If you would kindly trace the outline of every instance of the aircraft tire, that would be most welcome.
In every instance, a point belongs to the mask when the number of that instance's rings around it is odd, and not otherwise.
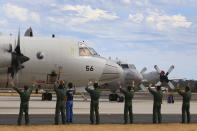
[[[122,96],[118,96],[117,98],[117,102],[123,102],[124,101],[124,97]]]
[[[110,94],[109,97],[109,101],[117,101],[118,95],[116,94]]]

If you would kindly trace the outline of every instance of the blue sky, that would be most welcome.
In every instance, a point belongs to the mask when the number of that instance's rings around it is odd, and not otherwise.
[[[0,32],[7,34],[16,34],[19,26],[23,32],[30,26],[32,27],[36,36],[50,36],[54,33],[58,37],[70,37],[76,39],[85,41],[92,46],[103,56],[107,58],[111,56],[114,60],[117,57],[122,60],[135,64],[139,72],[145,65],[148,69],[148,72],[154,70],[153,67],[156,63],[161,69],[167,70],[170,65],[175,65],[175,69],[170,76],[191,79],[197,79],[197,1],[195,0],[115,0],[46,0],[36,0],[32,1],[24,0],[0,0]]]

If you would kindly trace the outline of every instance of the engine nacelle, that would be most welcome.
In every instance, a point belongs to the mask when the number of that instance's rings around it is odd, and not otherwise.
[[[12,51],[11,47],[12,48],[10,44],[2,44],[4,45],[0,45],[0,68],[10,67],[11,66],[12,56],[11,51]]]

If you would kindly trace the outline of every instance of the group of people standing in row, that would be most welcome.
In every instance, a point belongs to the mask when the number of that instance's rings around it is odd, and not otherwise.
[[[71,123],[73,122],[73,97],[76,91],[76,87],[72,83],[68,83],[67,88],[63,80],[55,82],[54,86],[54,90],[56,94],[57,98],[56,102],[55,119],[55,124],[58,125],[59,123],[59,116],[61,112],[62,124]],[[91,124],[95,124],[95,116],[96,118],[96,124],[100,124],[99,109],[99,100],[101,92],[100,88],[99,90],[99,85],[96,81],[95,83],[89,82],[87,87],[85,89],[90,95],[91,100],[90,105],[90,120]],[[22,125],[21,124],[23,113],[25,113],[25,124],[28,125],[29,123],[29,117],[28,113],[29,105],[29,101],[33,88],[38,84],[35,82],[33,83],[31,88],[29,90],[27,86],[24,86],[24,92],[20,89],[16,88],[13,82],[10,83],[10,84],[12,88],[18,92],[20,96],[21,101],[20,105],[20,109],[18,119],[18,125]],[[128,124],[128,113],[131,125],[133,122],[132,100],[133,99],[135,90],[136,90],[134,81],[133,81],[125,88],[127,89],[123,89],[121,84],[119,81],[118,83],[120,90],[124,95],[125,96],[124,115],[124,124]],[[154,99],[153,106],[153,123],[161,123],[162,121],[161,111],[161,107],[163,95],[161,88],[161,86],[155,86],[156,90],[152,89],[152,84],[150,84],[148,88],[149,92],[153,95]],[[183,97],[182,112],[182,123],[185,123],[185,117],[187,113],[187,123],[190,123],[190,108],[191,92],[189,87],[189,83],[185,88],[185,92],[181,92],[179,88],[179,84],[177,84],[176,89],[179,94]],[[94,89],[90,89],[89,86],[93,84]],[[74,91],[73,89],[74,86]]]
[[[155,86],[156,90],[152,89],[152,84],[149,84],[148,91],[152,94],[154,98],[153,107],[153,123],[162,123],[161,107],[163,95],[163,93],[161,89],[161,86]],[[122,87],[120,83],[118,83],[120,90],[125,96],[124,116],[124,123],[127,124],[128,122],[128,114],[129,112],[130,122],[131,123],[133,123],[133,117],[132,104],[132,100],[134,96],[135,89],[135,83],[133,80],[131,86],[127,86],[127,90],[122,89]],[[181,95],[183,97],[182,112],[182,123],[185,123],[185,116],[187,116],[187,123],[190,123],[191,118],[190,113],[190,108],[191,92],[189,85],[189,82],[186,87],[184,92],[180,91],[180,85],[178,84],[177,83],[176,90],[180,96]]]

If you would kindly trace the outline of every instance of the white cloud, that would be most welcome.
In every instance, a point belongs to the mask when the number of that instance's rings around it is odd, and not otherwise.
[[[144,17],[142,13],[138,13],[133,15],[131,14],[129,14],[128,19],[134,21],[132,22],[141,23],[143,21]]]
[[[40,22],[40,17],[37,13],[33,12],[31,13],[30,14],[30,18],[28,19],[31,19],[38,23]]]
[[[72,16],[71,21],[75,23],[82,23],[90,21],[98,21],[102,19],[111,20],[117,19],[118,17],[115,13],[111,13],[104,10],[98,9],[99,8],[94,9],[89,6],[75,5],[76,6],[72,5],[65,5],[62,9],[62,10],[67,11],[72,11],[76,12],[71,14]]]
[[[123,3],[129,4],[131,1],[132,0],[122,0]]]
[[[52,22],[55,23],[64,24],[65,21],[64,18],[57,18],[49,16],[48,18],[47,16],[47,20]]]
[[[152,24],[152,26],[159,30],[168,30],[170,28],[179,28],[177,27],[189,28],[191,26],[192,22],[189,22],[186,17],[180,14],[175,15],[171,15],[163,14],[156,12],[152,12],[146,17],[146,21],[151,24]]]
[[[7,21],[5,20],[0,20],[0,24],[6,24]]]
[[[19,7],[15,5],[11,4],[7,3],[9,4],[2,5],[4,6],[2,8],[8,18],[17,19],[21,21],[25,21],[30,20],[37,22],[41,21],[40,20],[40,16],[36,13],[34,12],[30,12],[28,9]]]

